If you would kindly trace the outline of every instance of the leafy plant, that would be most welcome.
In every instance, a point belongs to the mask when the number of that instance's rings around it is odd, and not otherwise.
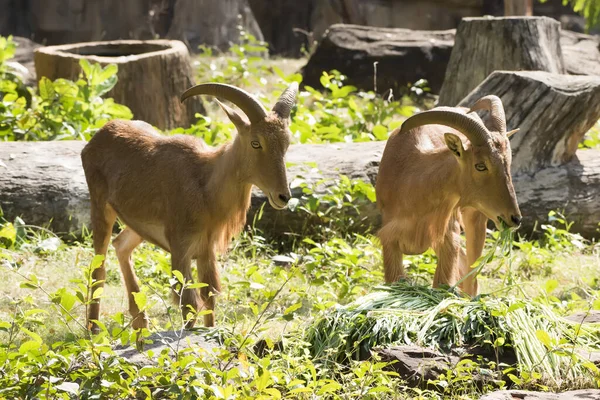
[[[91,65],[85,58],[80,61],[82,72],[76,83],[62,78],[52,81],[44,77],[39,81],[38,90],[29,101],[19,87],[18,79],[7,75],[4,64],[5,60],[13,56],[14,48],[10,40],[0,38],[0,62],[0,95],[2,99],[0,106],[0,140],[34,140],[89,139],[100,127],[113,118],[132,119],[131,111],[125,106],[116,103],[110,98],[106,99],[102,97],[112,89],[117,82],[118,67],[112,64],[103,68],[97,64]]]

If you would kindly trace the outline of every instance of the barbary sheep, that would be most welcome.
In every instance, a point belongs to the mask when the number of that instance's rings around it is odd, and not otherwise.
[[[95,254],[106,255],[115,221],[118,216],[127,226],[113,241],[128,295],[129,311],[133,318],[132,327],[136,329],[148,327],[147,316],[137,307],[133,294],[140,291],[131,256],[133,251],[144,239],[171,253],[172,269],[180,272],[188,285],[192,282],[191,261],[196,258],[198,280],[208,285],[201,288],[199,297],[195,288],[187,288],[181,291],[174,290],[176,299],[181,305],[187,329],[195,324],[194,312],[202,309],[214,310],[216,294],[221,290],[217,254],[225,250],[232,237],[240,232],[245,223],[253,184],[266,194],[271,205],[277,209],[285,208],[291,196],[287,180],[284,158],[290,142],[289,119],[299,86],[294,82],[282,93],[271,112],[267,111],[257,99],[239,88],[225,84],[207,83],[189,88],[182,96],[182,101],[194,95],[210,95],[230,101],[241,109],[248,119],[226,105],[218,103],[239,131],[233,141],[216,148],[208,146],[198,138],[181,135],[168,137],[159,135],[149,124],[141,121],[111,121],[101,128],[83,149],[81,156],[91,200],[91,222]],[[95,299],[89,307],[87,327],[98,333],[100,299]],[[94,290],[103,286],[106,275],[104,262],[92,274]],[[214,326],[213,312],[203,316],[205,326]]]
[[[420,254],[433,247],[438,259],[433,286],[454,285],[463,279],[459,286],[466,294],[477,295],[478,287],[475,274],[462,279],[471,271],[471,267],[481,255],[485,241],[487,220],[491,219],[499,229],[504,224],[510,227],[519,227],[522,218],[511,179],[511,150],[509,138],[516,130],[507,133],[504,109],[500,99],[492,95],[481,98],[469,109],[453,107],[440,107],[414,115],[391,134],[383,154],[376,183],[377,204],[382,214],[382,227],[379,233],[383,250],[385,281],[391,283],[404,277],[403,254]],[[484,109],[490,112],[490,130],[486,127],[475,111]],[[466,255],[460,244],[461,225],[466,235]]]

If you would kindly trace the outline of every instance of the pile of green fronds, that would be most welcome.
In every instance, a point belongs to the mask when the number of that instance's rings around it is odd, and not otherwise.
[[[376,287],[374,292],[347,305],[325,313],[307,332],[306,341],[310,343],[312,355],[317,359],[343,362],[349,359],[365,359],[373,347],[392,344],[414,344],[437,347],[443,350],[457,346],[478,347],[501,353],[506,348],[513,348],[519,364],[517,368],[520,372],[536,373],[546,381],[560,386],[566,382],[596,381],[600,376],[596,367],[579,356],[581,350],[600,349],[600,328],[576,324],[560,317],[548,306],[541,303],[510,298],[494,298],[485,296],[475,300],[464,298],[450,291],[399,282],[395,285]]]

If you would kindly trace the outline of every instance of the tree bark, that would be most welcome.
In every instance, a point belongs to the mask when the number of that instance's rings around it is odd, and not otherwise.
[[[600,76],[578,76],[554,74],[536,71],[513,72],[509,71],[498,71],[493,73],[464,99],[460,102],[461,106],[468,107],[481,97],[493,94],[502,99],[506,113],[508,130],[517,128],[521,130],[510,139],[513,152],[512,173],[533,173],[545,167],[561,165],[571,160],[585,134],[600,118]]]
[[[79,63],[80,59],[84,58],[93,63],[99,63],[104,66],[113,63],[119,67],[117,85],[105,96],[114,98],[116,102],[126,105],[131,109],[136,119],[141,119],[161,129],[171,129],[182,126],[187,127],[195,121],[195,113],[203,111],[200,98],[191,98],[183,104],[179,100],[181,93],[195,84],[188,51],[184,44],[178,41],[157,40],[155,41],[120,41],[83,43],[44,47],[36,50],[34,56],[37,78],[46,77],[52,80],[59,78],[76,80],[81,70]]]
[[[457,29],[454,46],[445,75],[444,83],[440,92],[439,105],[454,106],[494,71],[498,70],[515,71],[519,70],[532,71],[544,71],[562,74],[565,70],[560,41],[560,24],[555,20],[544,17],[506,17],[502,18],[464,18]]]
[[[20,215],[29,224],[44,226],[51,220],[50,228],[66,237],[81,235],[81,226],[89,224],[89,198],[80,159],[80,152],[85,143],[78,141],[61,141],[57,142],[8,142],[0,144],[0,206],[9,220]],[[567,164],[546,168],[531,174],[516,175],[513,180],[524,219],[520,232],[529,235],[538,224],[547,220],[548,212],[552,210],[562,211],[573,224],[572,230],[589,238],[598,237],[598,222],[600,218],[600,156],[600,150],[580,150]],[[340,174],[374,184],[385,142],[360,143],[319,145],[291,145],[286,159],[292,166],[288,170],[288,178],[291,182],[295,177],[301,177],[311,184],[327,179],[320,187],[321,192],[331,187]],[[284,240],[291,235],[301,235],[308,224],[320,222],[303,211],[277,211],[271,208],[262,192],[254,189],[251,208],[248,214],[248,222],[252,223],[255,214],[264,204],[263,217],[257,224],[267,238],[275,240]],[[377,227],[380,223],[380,215],[374,203],[366,202],[358,204],[359,218],[365,222],[357,226],[362,229],[369,225]],[[294,197],[299,197],[301,189],[295,188],[293,192]],[[318,170],[310,166],[316,161]]]
[[[216,47],[222,50],[227,50],[231,44],[239,42],[240,33],[236,26],[241,25],[244,30],[253,35],[259,40],[263,40],[263,36],[251,10],[247,0],[179,0],[175,3],[173,19],[167,37],[185,42],[192,52],[197,52],[199,45],[204,44]]]
[[[248,0],[253,13],[259,25],[265,40],[269,43],[269,50],[271,54],[275,54],[293,57],[298,57],[302,55],[303,50],[308,51],[314,40],[310,23],[311,14],[316,4],[317,0],[302,0],[304,1],[290,0],[264,1],[263,0]]]

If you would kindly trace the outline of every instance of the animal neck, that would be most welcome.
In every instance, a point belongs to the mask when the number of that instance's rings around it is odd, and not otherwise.
[[[245,212],[249,205],[252,185],[249,181],[247,162],[245,155],[242,148],[241,140],[237,137],[231,142],[223,145],[217,151],[219,154],[216,159],[210,184],[210,192],[214,196],[212,200],[217,204],[228,209],[238,209],[240,206]],[[236,203],[237,207],[230,207]]]

